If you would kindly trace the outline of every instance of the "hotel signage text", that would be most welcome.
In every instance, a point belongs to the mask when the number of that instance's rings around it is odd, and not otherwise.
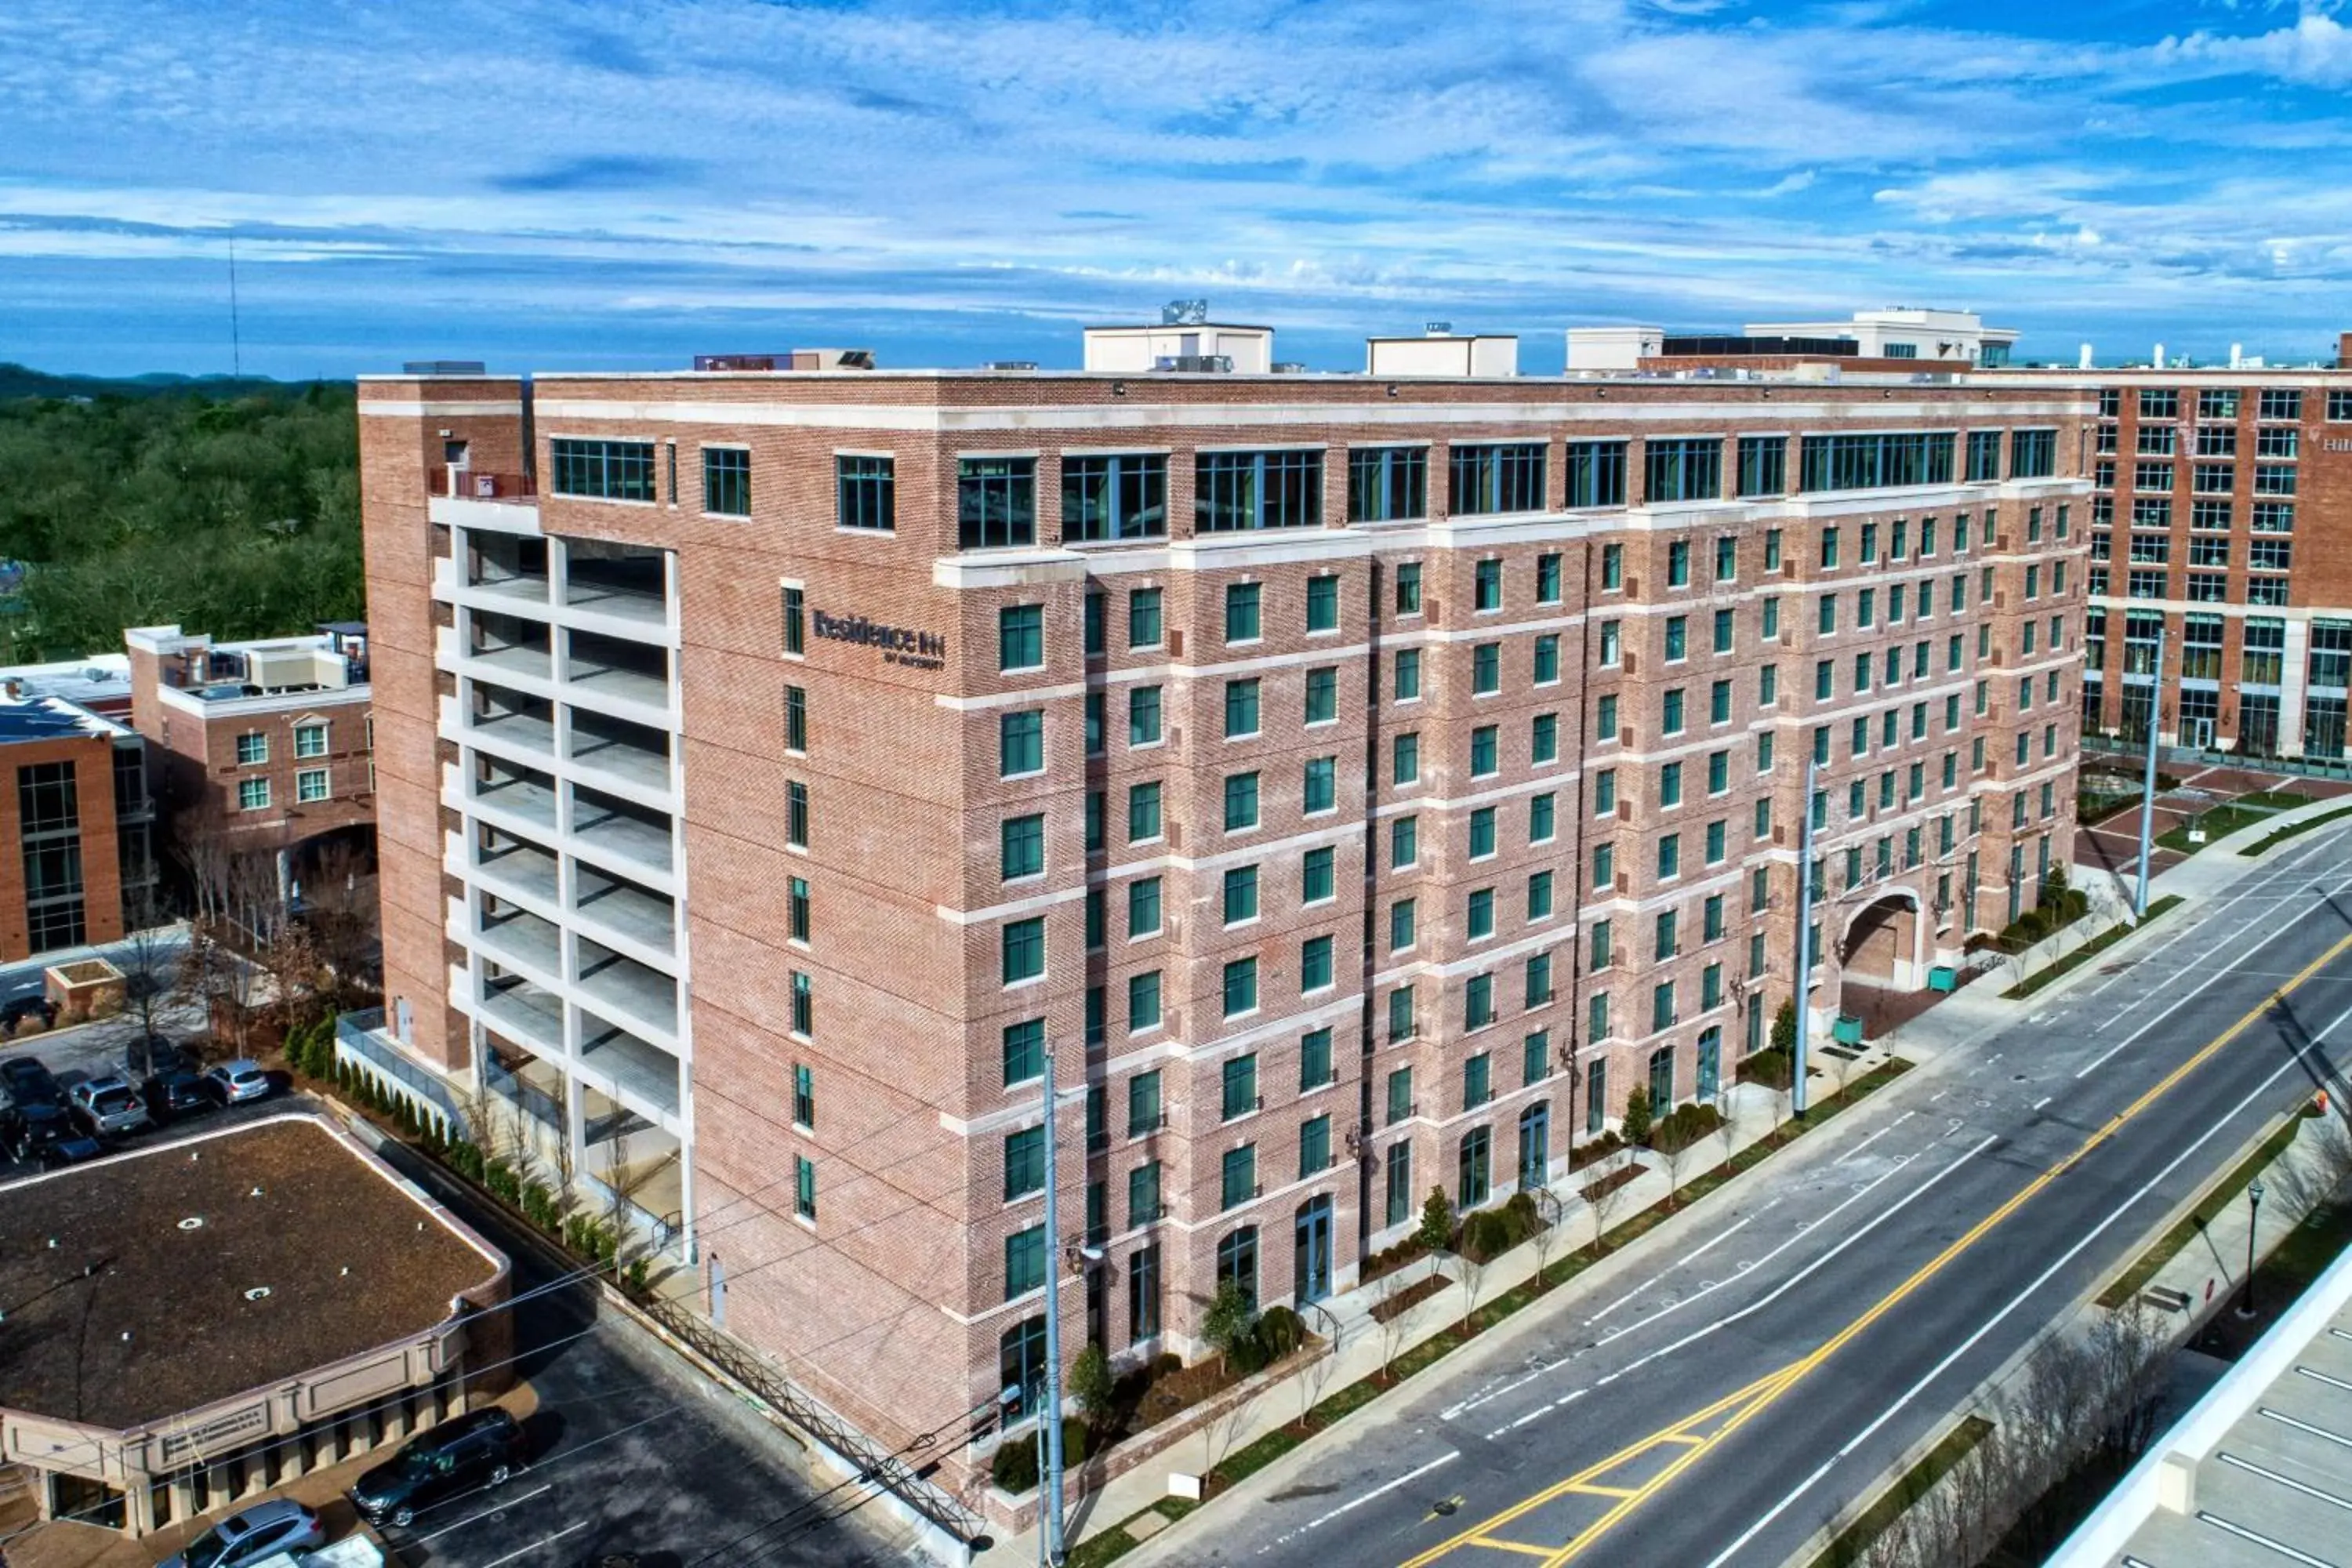
[[[813,613],[814,632],[818,637],[865,645],[881,649],[886,663],[927,669],[942,668],[947,647],[946,636],[877,623],[862,616],[835,616],[820,610]]]

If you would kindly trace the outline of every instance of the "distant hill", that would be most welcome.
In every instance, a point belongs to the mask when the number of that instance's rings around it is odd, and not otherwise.
[[[233,377],[225,375],[191,376],[167,373],[152,373],[132,377],[116,378],[43,373],[20,364],[0,362],[0,400],[37,397],[57,398],[112,396],[134,397],[193,394],[210,398],[231,398],[259,394],[299,394],[317,383],[306,381],[284,382],[259,376]]]

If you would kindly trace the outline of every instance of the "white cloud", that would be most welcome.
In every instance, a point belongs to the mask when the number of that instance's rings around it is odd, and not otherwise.
[[[2263,74],[2304,85],[2331,88],[2352,86],[2352,32],[2325,10],[2307,6],[2294,26],[2251,36],[2219,35],[2202,31],[2163,40],[2153,52],[2158,65],[2196,74]]]

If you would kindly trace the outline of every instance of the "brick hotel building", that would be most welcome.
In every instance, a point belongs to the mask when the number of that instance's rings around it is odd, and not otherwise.
[[[1714,1097],[1792,989],[1801,817],[1818,824],[1812,1020],[1824,1031],[1850,984],[1916,988],[1974,932],[2001,927],[2070,857],[2095,396],[2080,385],[1977,384],[1962,374],[1799,379],[1234,374],[1187,345],[1187,374],[811,371],[371,378],[361,392],[389,1050],[517,1101],[596,1179],[626,1186],[701,1273],[704,1310],[893,1447],[1038,1377],[1045,1289],[1111,1353],[1199,1350],[1202,1309],[1223,1277],[1266,1302],[1319,1298],[1412,1226],[1432,1185],[1469,1207],[1554,1178],[1641,1085],[1663,1103]],[[1054,1049],[1064,1256],[1044,1256],[1042,1077]]]
[[[2341,765],[2346,759],[2347,688],[2352,686],[2352,373],[2343,368],[2147,369],[2097,372],[2098,417],[2093,428],[2093,498],[2084,721],[2086,734],[2125,745],[2143,742],[2158,692],[2157,633],[2165,632],[2158,732],[2161,744]],[[2352,365],[2352,333],[2338,362]]]

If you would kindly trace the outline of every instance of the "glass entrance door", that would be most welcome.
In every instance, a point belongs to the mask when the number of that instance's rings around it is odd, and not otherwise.
[[[1299,1305],[1320,1300],[1330,1295],[1332,1285],[1332,1200],[1325,1194],[1310,1200],[1297,1210],[1295,1224],[1295,1300]]]

